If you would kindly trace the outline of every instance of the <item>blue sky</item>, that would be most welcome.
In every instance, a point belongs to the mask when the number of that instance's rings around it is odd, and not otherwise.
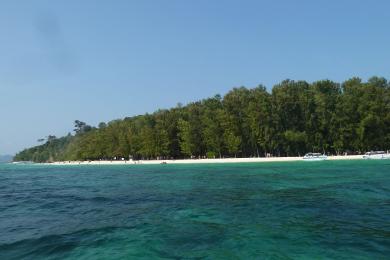
[[[359,76],[365,79],[373,75],[390,78],[390,29],[389,1],[299,1],[247,1],[172,0],[106,1],[12,1],[0,2],[0,154],[14,153],[24,148],[37,144],[36,139],[52,134],[60,136],[72,130],[74,120],[78,119],[94,125],[101,122],[175,106],[178,102],[185,103],[218,94],[224,94],[235,86],[253,87],[263,83],[269,88],[286,78],[312,81],[322,79],[341,81],[353,76]]]

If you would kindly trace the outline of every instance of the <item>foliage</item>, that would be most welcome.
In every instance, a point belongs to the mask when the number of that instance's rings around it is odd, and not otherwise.
[[[285,80],[273,88],[270,94],[263,85],[250,89],[243,87],[235,88],[222,97],[218,95],[184,106],[180,104],[176,107],[168,110],[159,110],[152,114],[147,114],[99,124],[97,129],[79,120],[75,121],[75,134],[59,138],[50,134],[44,144],[24,150],[16,155],[15,160],[40,162],[64,160],[89,160],[129,158],[137,159],[174,158],[208,158],[241,156],[245,157],[273,155],[278,156],[286,155],[297,156],[309,152],[324,152],[336,154],[348,151],[359,152],[370,150],[385,150],[390,148],[390,86],[385,78],[373,77],[365,82],[358,78],[352,78],[340,84],[327,80],[318,81],[310,84],[304,81]]]

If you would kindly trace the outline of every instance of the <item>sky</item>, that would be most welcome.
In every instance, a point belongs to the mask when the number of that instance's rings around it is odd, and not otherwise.
[[[356,75],[365,80],[374,75],[390,78],[390,1],[316,0],[278,0],[269,1],[255,0],[226,0],[222,1],[196,0],[80,1],[76,0],[58,1],[2,0],[0,7],[0,154],[13,154],[25,148],[38,144],[37,139],[50,135],[62,136],[72,131],[74,120],[78,119],[92,125],[116,119],[152,112],[160,108],[169,108],[219,94],[223,95],[233,88],[241,86],[252,87],[262,84],[270,88],[285,79],[314,81],[324,79],[330,79],[340,82]]]

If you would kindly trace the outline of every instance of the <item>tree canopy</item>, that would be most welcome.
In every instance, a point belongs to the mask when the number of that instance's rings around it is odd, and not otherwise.
[[[78,120],[74,122],[76,134],[58,138],[49,134],[46,143],[22,151],[15,156],[14,160],[43,162],[69,160],[92,160],[122,158],[145,159],[199,158],[273,156],[293,156],[302,155],[307,152],[316,152],[338,154],[345,152],[362,152],[370,150],[385,150],[390,148],[390,85],[386,79],[372,76],[366,83],[359,78],[353,78],[341,83],[325,80],[313,82],[286,80],[274,86],[270,93],[263,85],[250,89],[244,87],[234,88],[224,96],[217,95],[210,98],[165,110],[159,110],[152,114],[141,115],[99,124],[97,128]]]

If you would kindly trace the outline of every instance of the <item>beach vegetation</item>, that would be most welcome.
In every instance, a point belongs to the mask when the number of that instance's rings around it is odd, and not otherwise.
[[[151,114],[135,116],[100,124],[96,128],[80,120],[74,121],[74,133],[60,138],[50,134],[45,140],[39,139],[43,144],[23,150],[16,155],[14,160],[44,162],[52,161],[77,160],[150,159],[213,158],[240,157],[293,156],[301,156],[307,152],[317,152],[330,154],[361,153],[371,150],[388,150],[390,146],[390,85],[385,78],[373,77],[366,82],[356,77],[340,83],[329,80],[322,80],[311,83],[304,81],[285,80],[268,90],[263,84],[251,89],[244,87],[234,88],[223,96],[219,95],[185,105],[179,104],[171,109],[159,110]]]

